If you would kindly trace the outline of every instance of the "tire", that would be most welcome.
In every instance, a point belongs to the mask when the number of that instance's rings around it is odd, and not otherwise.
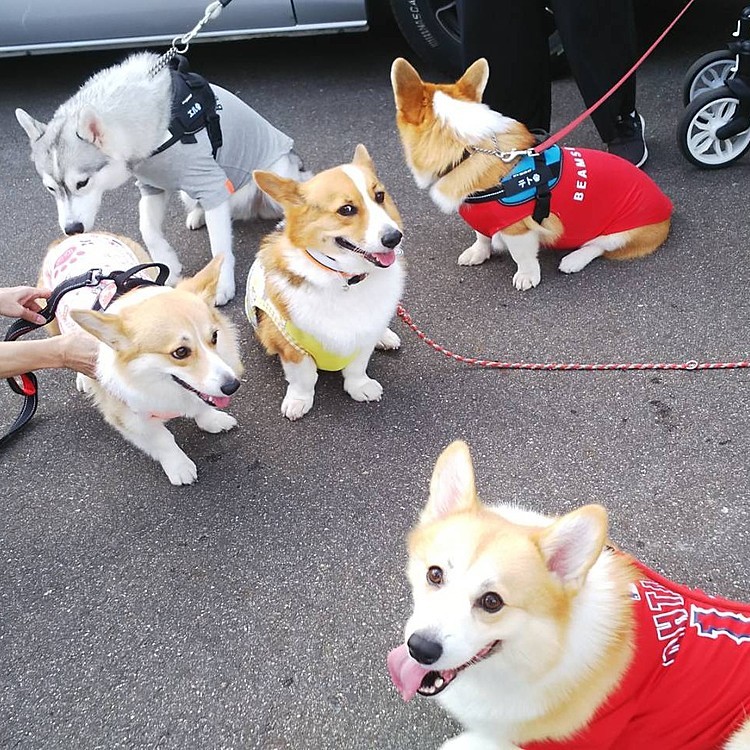
[[[687,160],[696,166],[706,169],[717,169],[727,166],[742,157],[750,148],[750,128],[731,138],[720,140],[715,137],[715,131],[731,119],[739,104],[739,100],[728,87],[724,86],[701,93],[688,105],[679,124],[677,134],[679,148]]]
[[[402,34],[414,52],[426,62],[453,79],[459,77],[464,71],[462,56],[461,38],[457,7],[457,0],[390,0],[393,15]],[[551,73],[553,77],[559,77],[565,74],[567,67],[561,41],[551,22],[549,41]]]
[[[736,59],[726,50],[717,50],[704,55],[694,62],[686,72],[683,82],[682,91],[683,105],[686,106],[700,94],[723,86],[734,70]]]

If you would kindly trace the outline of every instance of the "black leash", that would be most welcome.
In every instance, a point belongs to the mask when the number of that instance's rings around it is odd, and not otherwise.
[[[145,263],[124,271],[114,271],[104,276],[101,269],[91,269],[85,273],[64,281],[53,290],[45,307],[38,313],[45,319],[45,323],[35,323],[22,319],[15,320],[9,328],[5,336],[4,341],[13,341],[50,323],[55,317],[57,308],[63,296],[69,292],[80,288],[98,286],[102,281],[111,280],[115,283],[116,291],[109,304],[123,294],[140,286],[151,285],[163,286],[169,274],[168,267],[160,263]],[[38,381],[34,372],[28,372],[16,377],[7,378],[10,389],[24,398],[21,410],[9,429],[0,439],[0,449],[21,429],[33,418],[38,405]],[[159,272],[156,280],[135,277],[135,274],[149,268],[158,268]],[[98,299],[93,309],[102,310]]]

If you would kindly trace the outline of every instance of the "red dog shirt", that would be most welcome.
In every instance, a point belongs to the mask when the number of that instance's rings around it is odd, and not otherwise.
[[[665,221],[672,215],[672,203],[648,175],[624,159],[602,151],[566,148],[561,149],[562,159],[559,182],[551,191],[550,211],[561,219],[564,227],[563,234],[551,247],[561,250],[576,249],[594,238]],[[458,211],[466,222],[479,233],[489,237],[533,213],[534,201],[530,200],[516,206],[507,206],[490,197],[487,201],[462,203]]]
[[[667,580],[635,560],[641,576],[634,586],[633,595],[637,625],[634,659],[620,685],[595,714],[588,726],[570,740],[537,742],[523,745],[526,750],[719,750],[750,713],[750,605],[713,597]]]

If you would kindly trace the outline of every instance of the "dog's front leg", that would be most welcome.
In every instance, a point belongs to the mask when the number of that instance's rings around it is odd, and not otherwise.
[[[215,434],[224,431],[229,431],[238,425],[236,419],[229,414],[212,407],[207,406],[199,411],[194,418],[197,425],[203,431]]]
[[[373,350],[369,349],[360,354],[341,371],[344,378],[344,389],[355,401],[378,401],[382,398],[383,389],[380,383],[367,375],[366,369]]]
[[[475,231],[476,237],[475,242],[460,254],[457,261],[459,265],[478,265],[484,262],[490,257],[492,246],[490,238]]]
[[[170,271],[168,283],[174,285],[179,279],[182,269],[179,259],[165,237],[162,228],[170,195],[166,191],[152,194],[143,194],[140,199],[139,206],[139,222],[141,235],[150,255],[155,262],[163,263],[169,267]]]
[[[221,307],[235,297],[235,261],[232,246],[232,228],[230,203],[228,199],[215,208],[205,211],[205,221],[209,235],[212,257],[222,253],[224,257],[217,288],[215,304]]]
[[[281,406],[281,411],[284,416],[292,421],[299,419],[307,413],[313,405],[315,385],[318,377],[317,366],[312,358],[305,355],[299,362],[281,359],[285,377],[288,383],[288,387]]]
[[[504,232],[500,235],[507,246],[510,254],[517,266],[517,270],[513,278],[513,283],[516,289],[524,291],[537,286],[541,279],[541,271],[537,257],[539,249],[539,242],[537,237],[533,232],[527,231],[521,234],[508,234]]]
[[[479,735],[473,732],[466,732],[447,741],[440,746],[440,750],[519,750],[518,746],[503,740],[488,740],[485,736]]]
[[[132,412],[126,412],[120,411],[112,421],[108,420],[127,440],[151,457],[159,462],[173,485],[193,484],[197,477],[197,468],[194,462],[179,448],[172,434],[160,419],[142,416]]]

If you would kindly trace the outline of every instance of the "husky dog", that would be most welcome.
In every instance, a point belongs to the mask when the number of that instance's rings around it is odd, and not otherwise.
[[[286,177],[304,178],[301,161],[293,150],[293,140],[278,130],[237,97],[218,86],[203,86],[210,100],[202,99],[194,84],[202,78],[164,66],[156,72],[157,55],[140,52],[90,78],[78,92],[60,106],[49,123],[40,122],[19,108],[15,115],[30,139],[32,160],[45,186],[55,196],[60,226],[67,236],[92,230],[104,191],[119,187],[134,174],[141,193],[139,208],[141,234],[150,256],[170,267],[170,283],[176,283],[181,272],[181,264],[161,229],[171,193],[181,191],[189,212],[186,223],[191,230],[207,225],[212,255],[225,255],[215,302],[222,306],[235,295],[231,218],[281,218],[281,208],[256,188],[251,176],[254,169],[270,170]],[[222,131],[217,141],[209,137],[216,110]],[[174,125],[180,116],[189,126],[181,130]]]

